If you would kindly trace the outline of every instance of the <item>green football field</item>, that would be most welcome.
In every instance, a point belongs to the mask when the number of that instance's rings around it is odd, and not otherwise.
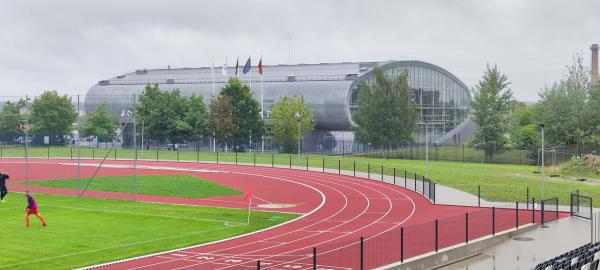
[[[135,188],[131,176],[119,176],[97,177],[90,182],[87,190],[109,191],[113,192],[130,193],[179,197],[186,198],[201,198],[213,196],[232,195],[238,195],[243,193],[222,185],[217,184],[209,180],[202,179],[191,175],[142,175],[136,177]],[[61,179],[57,180],[31,181],[30,184],[36,186],[40,186],[77,189],[77,179]],[[80,185],[82,189],[88,182],[90,178],[81,178]]]
[[[91,198],[83,198],[38,194],[34,195],[40,207],[40,213],[48,220],[49,227],[42,227],[36,216],[31,216],[32,227],[24,229],[24,211],[26,203],[22,193],[9,193],[5,203],[0,203],[0,269],[69,269],[111,261],[214,241],[266,228],[293,219],[296,215],[280,213],[252,211],[250,225],[246,225],[247,211],[217,208],[162,204]]]

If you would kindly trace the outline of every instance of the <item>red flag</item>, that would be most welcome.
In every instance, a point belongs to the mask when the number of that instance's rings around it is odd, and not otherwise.
[[[258,65],[258,73],[262,75],[263,73],[263,71],[262,58],[261,58]]]
[[[248,191],[245,196],[244,199],[246,200],[250,200],[248,199],[252,198],[252,191]]]

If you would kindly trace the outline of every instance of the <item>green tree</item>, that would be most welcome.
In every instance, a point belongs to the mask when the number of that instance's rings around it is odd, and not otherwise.
[[[203,136],[208,134],[209,122],[205,104],[202,96],[191,95],[186,101],[186,111],[184,115],[183,120],[189,128],[188,134],[191,140],[200,140]]]
[[[235,152],[243,150],[238,146],[249,141],[250,137],[259,138],[264,134],[264,122],[261,118],[261,111],[259,102],[254,97],[250,89],[247,85],[241,83],[239,79],[235,78],[231,78],[227,84],[221,89],[220,96],[229,96],[228,103],[232,106],[236,126],[237,126],[236,130],[233,135],[233,144]]]
[[[585,125],[588,129],[588,140],[589,142],[597,145],[600,144],[600,117],[597,117],[600,112],[600,82],[591,87],[585,118]]]
[[[270,120],[272,127],[272,134],[274,142],[277,145],[285,152],[289,153],[297,151],[297,142],[299,137],[309,132],[313,131],[315,122],[314,117],[314,111],[309,111],[302,97],[295,96],[293,97],[283,97],[276,103],[272,107]],[[300,123],[300,135],[298,132],[298,123]]]
[[[56,91],[45,91],[41,96],[33,100],[31,107],[31,112],[29,121],[32,132],[38,135],[47,135],[50,139],[50,144],[54,145],[64,143],[64,136],[70,133],[73,129],[73,124],[77,118],[77,113],[71,100],[67,95],[59,96]]]
[[[106,104],[102,104],[96,108],[96,112],[87,115],[84,120],[81,131],[83,136],[95,136],[97,139],[97,148],[100,142],[110,142],[114,141],[117,137],[116,131],[118,126],[115,122],[117,117],[107,112]]]
[[[549,87],[545,87],[539,94],[541,107],[540,122],[546,124],[545,133],[547,142],[551,145],[576,144],[579,140],[583,141],[589,133],[589,129],[585,124],[585,119],[595,114],[591,111],[586,112],[586,106],[590,91],[589,70],[583,63],[583,59],[581,55],[576,55],[572,64],[567,67],[568,71],[565,78]]]
[[[181,143],[190,140],[197,140],[206,133],[207,124],[208,122],[205,105],[202,97],[194,95],[190,97],[182,96],[179,90],[169,91],[161,91],[157,85],[147,85],[139,98],[139,101],[136,107],[136,119],[138,123],[143,123],[145,136],[149,138],[147,148],[151,140],[157,143],[165,142],[176,143]]]
[[[373,72],[373,84],[361,82],[358,100],[358,111],[353,114],[353,119],[356,124],[355,133],[356,138],[362,142],[369,143],[374,147],[379,148],[383,147],[388,148],[392,147],[394,148],[412,142],[412,135],[419,117],[412,99],[412,91],[408,84],[408,72],[405,70],[396,76],[388,77],[381,68],[376,68]]]
[[[20,100],[16,102],[7,101],[2,108],[2,110],[0,113],[0,130],[2,130],[2,133],[1,137],[3,142],[12,143],[14,139],[23,133],[18,127],[20,122],[25,118],[21,115],[20,110],[25,104],[24,100]]]
[[[210,104],[210,108],[209,121],[217,141],[217,142],[223,146],[227,144],[231,145],[234,136],[238,130],[237,121],[235,116],[234,109],[229,102],[230,98],[229,96],[218,96],[212,99]]]
[[[473,97],[471,105],[474,121],[479,125],[472,143],[475,145],[476,149],[483,150],[485,159],[489,160],[496,154],[504,151],[508,142],[506,136],[508,132],[510,115],[510,106],[513,98],[512,91],[508,88],[509,84],[507,77],[498,70],[496,66],[491,67],[488,65],[482,78],[472,91]]]

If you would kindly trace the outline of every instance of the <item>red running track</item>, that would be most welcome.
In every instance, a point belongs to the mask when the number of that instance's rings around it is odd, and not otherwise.
[[[103,265],[98,268],[114,269],[256,269],[257,260],[261,260],[261,269],[312,269],[313,247],[317,249],[317,263],[320,269],[360,269],[360,237],[364,239],[364,263],[366,270],[399,261],[402,252],[405,259],[433,251],[435,247],[435,232],[433,220],[440,219],[439,248],[447,247],[464,242],[467,232],[470,240],[491,234],[491,209],[487,208],[435,205],[415,192],[387,183],[349,176],[317,172],[278,168],[192,163],[138,161],[137,175],[152,174],[190,174],[209,179],[242,191],[252,190],[254,195],[253,209],[300,213],[302,217],[279,226],[243,236],[217,242]],[[29,162],[29,180],[77,177],[74,160],[56,160],[34,159]],[[242,196],[226,196],[203,199],[190,199],[159,196],[136,195],[135,200],[235,208],[246,208],[247,204]],[[98,175],[131,175],[130,161],[106,161]],[[516,223],[516,210],[496,209],[496,232],[512,228]],[[24,163],[22,159],[1,159],[0,167],[11,175],[11,180],[24,178]],[[131,194],[109,192],[87,191],[85,196],[126,199],[134,198]],[[69,189],[33,187],[29,191],[44,193],[74,195],[76,191]],[[84,160],[80,171],[82,177],[90,177],[99,161]],[[531,219],[531,211],[519,211],[519,224],[528,224]],[[293,207],[281,209],[264,208],[271,204],[289,204]],[[470,213],[470,231],[465,231],[465,213]],[[404,249],[400,250],[400,227],[404,227]],[[21,192],[24,185],[13,185],[8,188]]]

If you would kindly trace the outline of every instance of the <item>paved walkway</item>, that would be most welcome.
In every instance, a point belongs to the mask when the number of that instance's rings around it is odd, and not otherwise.
[[[463,261],[458,262],[448,266],[433,269],[446,270],[456,270],[460,269],[479,270],[502,269],[529,270],[533,268],[540,263],[556,256],[590,242],[590,221],[579,218],[564,218],[547,224],[547,228],[539,228],[524,233],[519,236],[483,250],[481,253]]]

